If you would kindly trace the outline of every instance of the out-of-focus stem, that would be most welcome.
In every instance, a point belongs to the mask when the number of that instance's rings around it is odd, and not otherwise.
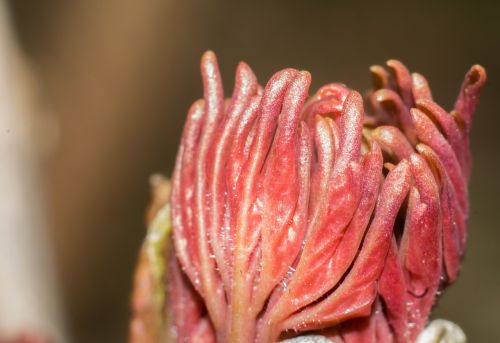
[[[44,127],[39,115],[34,115],[37,111],[32,75],[18,48],[10,25],[6,2],[0,2],[0,9],[0,191],[0,334],[13,337],[23,332],[31,332],[38,336],[48,337],[55,342],[65,342],[57,294],[55,276],[49,240],[47,238],[44,210],[42,201],[38,163],[39,154],[38,143],[46,143],[47,139],[36,143],[35,136],[46,138]]]

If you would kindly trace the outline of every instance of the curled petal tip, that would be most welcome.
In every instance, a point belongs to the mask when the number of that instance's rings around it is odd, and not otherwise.
[[[201,60],[203,62],[212,60],[212,61],[216,59],[216,55],[212,50],[208,50],[203,53]]]
[[[300,71],[299,73],[298,71],[296,78],[290,87],[290,88],[289,92],[293,92],[296,94],[289,94],[293,97],[298,97],[303,98],[307,97],[307,93],[309,89],[309,87],[311,83],[311,75],[309,72],[305,71]]]
[[[427,81],[425,77],[422,75],[418,73],[412,73],[412,89],[415,100],[417,103],[417,101],[427,99],[432,100],[432,95],[431,90]]]
[[[469,86],[481,86],[486,82],[487,76],[485,69],[481,65],[477,64],[473,65],[467,74],[467,81]]]
[[[373,94],[375,100],[390,118],[388,119],[392,122],[399,124],[399,122],[401,115],[405,110],[404,106],[400,98],[394,91],[387,89],[380,89]]]
[[[406,105],[406,106],[411,107],[414,101],[412,91],[412,81],[411,76],[407,68],[399,60],[392,59],[387,61],[387,65],[393,73],[395,80],[398,92]]]
[[[363,100],[361,95],[359,92],[352,90],[349,94],[347,98],[349,102],[350,102],[354,103],[363,105]]]
[[[200,63],[201,70],[202,74],[202,76],[206,77],[210,77],[214,73],[218,72],[218,67],[217,58],[214,52],[209,50],[205,52],[202,56]]]
[[[472,118],[479,101],[479,96],[487,78],[485,69],[479,65],[473,65],[467,73],[461,87],[459,94],[455,103],[454,110],[456,119],[463,128],[465,132],[469,133],[472,123]]]
[[[310,81],[311,77],[312,77],[310,72],[306,70],[301,70],[298,72],[302,75],[308,76],[307,77]]]
[[[241,60],[238,64],[237,69],[237,73],[240,73],[243,77],[250,78],[255,78],[255,76],[250,66],[246,63],[242,61]]]
[[[411,154],[408,159],[411,165],[419,168],[422,168],[422,164],[425,163],[421,156],[417,153],[415,153],[415,152]]]
[[[396,59],[389,59],[388,61],[387,59],[386,65],[393,68],[396,67],[400,67],[404,65],[398,60]]]
[[[301,78],[305,84],[310,85],[311,81],[312,81],[312,77],[310,72],[306,71],[300,71],[299,73]]]
[[[396,78],[398,78],[404,75],[405,75],[409,76],[409,72],[405,65],[403,63],[396,59],[389,59],[386,63],[390,70],[394,73]]]
[[[435,152],[428,146],[424,144],[418,144],[416,149],[422,156],[427,162],[433,174],[435,179],[440,187],[442,187],[445,180],[445,172]]]
[[[239,61],[238,64],[237,69],[243,69],[247,70],[251,69],[249,65],[244,61]]]
[[[381,126],[374,129],[372,133],[373,140],[380,144],[382,149],[392,155],[397,159],[403,159],[408,157],[413,151],[411,144],[403,133],[397,128],[393,126]]]
[[[380,103],[381,106],[387,110],[393,111],[397,109],[394,107],[401,106],[401,101],[399,95],[397,94],[393,91],[389,89],[379,89],[374,93],[374,97],[376,101]]]
[[[369,68],[374,88],[375,89],[387,88],[389,84],[389,79],[387,71],[381,66],[377,65],[373,65]]]

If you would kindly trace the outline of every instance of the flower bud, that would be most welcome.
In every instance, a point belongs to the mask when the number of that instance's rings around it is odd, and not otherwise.
[[[179,342],[273,342],[296,337],[304,333],[323,336],[334,342],[413,342],[423,329],[438,294],[456,280],[465,247],[469,206],[467,185],[470,172],[469,132],[480,91],[486,78],[483,68],[475,65],[466,76],[453,110],[449,113],[434,102],[428,82],[422,75],[411,73],[397,60],[387,61],[388,71],[379,65],[371,68],[374,89],[363,98],[359,93],[341,84],[327,84],[308,100],[311,77],[308,72],[288,68],[273,75],[263,89],[246,63],[238,65],[233,93],[230,99],[224,100],[222,81],[214,52],[207,52],[202,56],[201,67],[205,97],[195,102],[189,110],[177,157],[170,199],[162,201],[171,211],[173,252],[162,252],[166,261],[165,278],[169,295],[164,308],[163,335]],[[161,213],[161,205],[149,215],[151,224]],[[155,295],[154,277],[148,294]],[[154,276],[153,264],[149,264],[150,277]]]

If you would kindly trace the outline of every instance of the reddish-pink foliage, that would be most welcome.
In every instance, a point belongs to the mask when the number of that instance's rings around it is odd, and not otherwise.
[[[201,60],[205,99],[196,101],[189,111],[175,167],[171,200],[175,257],[170,263],[170,300],[178,342],[212,341],[227,342],[269,342],[311,331],[323,333],[336,342],[412,342],[425,325],[437,295],[456,279],[464,252],[469,207],[467,185],[470,172],[469,131],[481,88],[486,78],[483,67],[473,66],[466,76],[453,110],[449,113],[434,102],[426,79],[418,74],[412,74],[397,60],[387,62],[389,71],[379,66],[371,67],[374,87],[363,99],[359,93],[339,84],[326,85],[308,100],[311,77],[308,72],[289,69],[277,72],[263,89],[247,64],[239,63],[232,97],[225,101],[216,56],[208,51]]]

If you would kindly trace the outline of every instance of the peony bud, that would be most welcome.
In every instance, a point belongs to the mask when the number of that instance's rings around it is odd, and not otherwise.
[[[371,68],[374,87],[365,97],[341,84],[326,85],[308,100],[311,77],[308,72],[288,68],[276,73],[263,89],[246,63],[239,63],[232,98],[224,100],[222,83],[215,55],[209,51],[202,56],[201,66],[205,99],[196,101],[189,111],[176,161],[170,200],[154,203],[148,216],[152,227],[164,208],[171,210],[172,239],[175,253],[163,251],[163,258],[168,260],[163,279],[158,277],[158,257],[140,263],[140,270],[147,280],[135,309],[135,323],[143,337],[156,337],[155,341],[202,342],[270,342],[297,337],[305,333],[324,336],[334,342],[413,342],[424,329],[438,294],[456,280],[465,247],[469,206],[467,187],[471,164],[468,139],[473,114],[486,77],[482,66],[473,66],[466,77],[453,111],[448,113],[433,101],[428,82],[419,74],[410,74],[404,65],[394,59],[386,63],[390,72],[378,65]],[[144,304],[149,296],[152,305],[145,310]],[[151,319],[155,313],[163,319],[159,322]],[[165,226],[170,227],[170,218],[163,218]],[[157,296],[168,289],[169,296]],[[164,290],[161,282],[169,282]]]

